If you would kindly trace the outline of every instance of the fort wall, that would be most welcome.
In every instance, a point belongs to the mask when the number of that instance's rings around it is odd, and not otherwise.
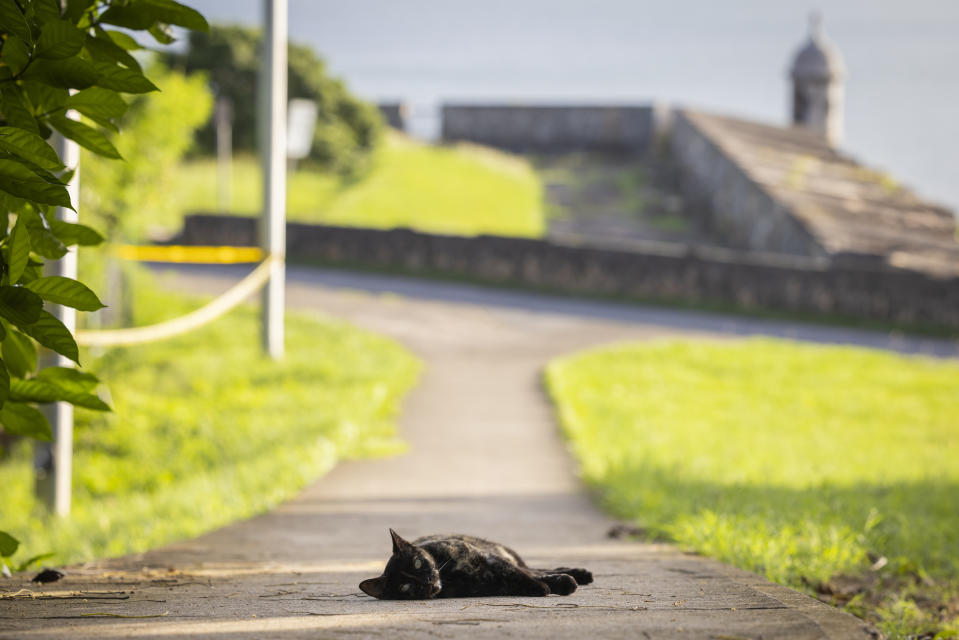
[[[655,301],[731,305],[746,309],[834,314],[855,318],[959,328],[959,277],[938,277],[917,271],[831,259],[740,251],[657,242],[636,242],[618,246],[490,236],[465,237],[430,234],[403,229],[382,230],[290,223],[287,230],[287,253],[290,259],[332,265],[394,270],[417,274],[454,276],[492,284],[507,284],[574,294],[604,295]],[[177,242],[188,244],[255,245],[256,221],[252,218],[212,215],[188,215]]]
[[[670,153],[679,169],[681,191],[691,210],[702,212],[699,221],[715,235],[734,247],[750,250],[809,256],[825,256],[825,251],[794,215],[792,209],[775,198],[765,187],[750,176],[746,167],[741,166],[732,155],[725,152],[716,138],[711,136],[698,125],[694,117],[682,111],[676,111],[672,118],[668,136]]]
[[[441,135],[443,141],[468,141],[513,151],[547,153],[577,151],[599,151],[633,153],[643,153],[651,147],[666,111],[658,106],[522,105],[482,105],[444,104],[441,111],[442,122]]]

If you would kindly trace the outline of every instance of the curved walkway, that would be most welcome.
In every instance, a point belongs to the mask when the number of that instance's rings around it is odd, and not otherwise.
[[[73,599],[0,601],[0,638],[235,637],[468,637],[729,638],[867,638],[862,622],[815,600],[742,571],[662,545],[634,543],[605,537],[612,522],[597,510],[576,479],[540,383],[542,365],[556,355],[614,340],[753,333],[779,334],[831,342],[854,342],[943,355],[956,354],[956,343],[931,340],[892,340],[876,334],[560,299],[471,287],[342,272],[290,269],[288,285],[289,306],[319,310],[397,338],[427,362],[422,382],[407,400],[401,420],[403,436],[412,445],[408,454],[383,460],[344,463],[292,501],[263,516],[154,552],[73,568],[62,582],[33,591],[81,596]],[[480,535],[514,546],[532,565],[587,566],[597,580],[569,597],[468,599],[413,602],[378,602],[359,593],[357,583],[380,572],[389,552],[388,526],[409,537],[452,530]],[[226,289],[237,270],[184,270],[175,276],[178,287],[210,292]]]

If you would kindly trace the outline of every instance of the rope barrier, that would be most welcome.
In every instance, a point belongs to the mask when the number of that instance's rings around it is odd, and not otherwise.
[[[238,305],[264,285],[269,278],[270,268],[274,262],[282,260],[280,256],[268,256],[253,271],[235,285],[215,299],[197,310],[171,320],[148,326],[107,330],[81,330],[76,333],[77,344],[88,346],[116,346],[136,344],[155,341],[179,335],[195,329],[220,317]]]

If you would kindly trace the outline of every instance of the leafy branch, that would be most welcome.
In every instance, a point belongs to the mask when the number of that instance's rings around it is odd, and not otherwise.
[[[129,32],[146,32],[163,45],[172,41],[171,25],[206,31],[209,26],[200,12],[172,0],[0,0],[0,251],[0,430],[10,435],[52,440],[51,426],[35,404],[61,401],[103,412],[110,409],[95,392],[100,382],[91,374],[72,368],[57,367],[37,368],[37,344],[79,363],[78,347],[71,333],[45,306],[56,303],[84,311],[95,311],[103,306],[96,294],[80,281],[60,276],[43,276],[43,261],[61,259],[72,245],[98,245],[104,238],[88,226],[55,219],[55,207],[74,208],[66,186],[72,175],[48,140],[55,132],[104,157],[120,159],[120,155],[104,131],[115,131],[128,105],[123,95],[147,93],[158,89],[144,74],[133,52],[143,48]],[[0,530],[0,569],[8,570],[3,559],[12,556],[20,544],[14,537]],[[82,115],[84,122],[66,116],[70,109]]]

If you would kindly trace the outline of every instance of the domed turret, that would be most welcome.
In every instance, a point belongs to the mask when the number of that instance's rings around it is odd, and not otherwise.
[[[842,81],[845,74],[845,66],[840,52],[822,33],[820,16],[814,14],[811,19],[809,38],[795,55],[790,71],[792,83],[792,123],[809,128],[823,135],[831,145],[838,145],[842,135],[842,104],[843,100]]]

